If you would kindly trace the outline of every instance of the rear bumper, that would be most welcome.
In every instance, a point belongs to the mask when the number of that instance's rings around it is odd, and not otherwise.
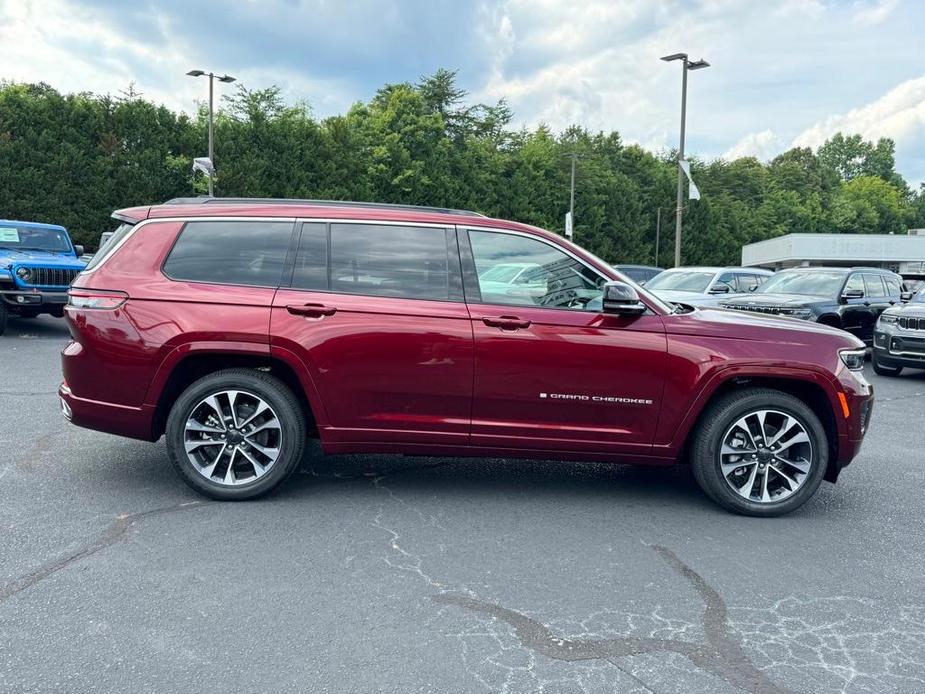
[[[58,392],[63,416],[72,423],[78,426],[116,435],[148,441],[157,440],[152,434],[154,407],[132,407],[76,397],[66,383],[61,383]]]

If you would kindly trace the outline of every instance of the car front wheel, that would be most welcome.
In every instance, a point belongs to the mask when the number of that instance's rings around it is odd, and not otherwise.
[[[246,369],[228,369],[206,376],[190,385],[174,403],[168,419],[166,433],[168,453],[171,461],[186,483],[199,492],[218,500],[240,500],[254,498],[266,493],[286,479],[297,467],[303,455],[306,438],[305,416],[297,399],[285,384],[269,374]]]
[[[746,515],[768,517],[786,514],[799,507],[815,494],[823,478],[828,461],[828,441],[822,424],[814,412],[798,398],[776,390],[753,388],[726,395],[712,404],[701,419],[700,429],[696,432],[691,449],[693,472],[701,488],[715,501],[729,510]]]

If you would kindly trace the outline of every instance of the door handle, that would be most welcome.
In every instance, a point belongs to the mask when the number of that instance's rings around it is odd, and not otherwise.
[[[531,325],[531,321],[527,319],[521,319],[515,316],[505,316],[496,317],[483,317],[482,320],[485,325],[491,327],[497,327],[503,330],[515,330],[527,328]]]
[[[313,303],[298,305],[287,305],[286,308],[290,314],[311,317],[331,316],[335,314],[337,309],[333,307],[329,307],[322,304],[314,304]]]

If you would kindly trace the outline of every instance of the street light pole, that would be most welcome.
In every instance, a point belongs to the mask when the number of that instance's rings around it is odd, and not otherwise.
[[[574,237],[575,220],[574,213],[575,180],[576,162],[576,153],[572,151],[571,164],[571,173],[570,196],[570,215],[572,227],[572,232]]]
[[[659,253],[660,225],[661,227],[661,207],[657,207],[657,225],[656,229],[655,250],[655,259],[654,264],[657,268],[658,265]]]
[[[206,72],[202,70],[190,70],[187,75],[193,77],[208,76],[209,80],[208,128],[208,159],[214,171],[214,79],[218,79],[220,82],[229,83],[234,82],[236,78],[226,74],[217,77],[214,72]],[[214,195],[214,187],[213,178],[210,174],[208,178],[208,191],[210,197]]]
[[[686,122],[687,78],[688,71],[709,67],[709,63],[704,60],[690,61],[685,52],[662,57],[662,61],[669,61],[680,60],[682,65],[682,84],[681,107],[680,140],[678,154],[678,172],[676,210],[674,267],[679,267],[681,263],[681,243],[683,204],[683,183],[685,175],[681,165],[684,160]]]

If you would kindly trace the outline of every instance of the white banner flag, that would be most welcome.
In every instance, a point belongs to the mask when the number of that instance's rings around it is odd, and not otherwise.
[[[686,160],[680,160],[679,164],[684,172],[689,182],[689,199],[694,200],[700,200],[700,193],[691,176],[690,169],[690,163]]]

